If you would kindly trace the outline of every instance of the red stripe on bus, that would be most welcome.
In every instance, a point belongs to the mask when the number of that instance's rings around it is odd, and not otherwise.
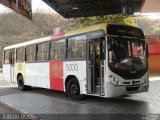
[[[64,38],[64,33],[60,34],[54,35],[51,36],[51,40],[54,40],[52,41],[59,39]]]
[[[50,61],[50,89],[55,90],[64,91],[63,76],[63,61]]]

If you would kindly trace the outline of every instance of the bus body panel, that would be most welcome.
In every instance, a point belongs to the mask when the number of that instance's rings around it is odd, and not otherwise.
[[[9,64],[3,64],[3,73],[5,80],[8,80],[6,81],[11,82],[11,71],[10,73],[11,69],[11,65]]]
[[[65,80],[68,76],[72,75],[76,77],[79,82],[80,86],[80,90],[81,94],[86,94],[86,82],[87,78],[86,71],[86,61],[65,61],[64,66],[64,76]]]
[[[26,85],[40,87],[44,88],[48,88],[49,90],[50,86],[49,71],[49,63],[47,62],[40,62],[38,63],[26,63]]]
[[[64,71],[63,68],[63,61],[50,61],[49,65],[50,63],[50,73],[49,71],[50,75],[50,89],[55,90],[64,91],[64,83],[63,74],[64,76],[63,71]]]
[[[14,67],[15,74],[14,74],[16,82],[17,82],[18,74],[21,74],[23,76],[24,84],[26,84],[26,77],[25,79],[26,73],[26,66],[25,68],[26,64],[27,63],[15,63],[15,69]]]

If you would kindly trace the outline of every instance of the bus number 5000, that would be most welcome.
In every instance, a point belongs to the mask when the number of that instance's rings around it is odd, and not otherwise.
[[[66,64],[66,71],[77,71],[78,69],[78,65],[76,64]]]

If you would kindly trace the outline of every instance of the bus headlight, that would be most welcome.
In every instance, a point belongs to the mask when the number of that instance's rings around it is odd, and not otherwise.
[[[112,81],[113,84],[118,85],[119,83],[118,79],[114,77]]]
[[[149,78],[148,77],[145,79],[145,83],[148,83],[149,82]]]
[[[119,83],[119,81],[115,81],[115,84],[118,85]]]
[[[116,85],[120,84],[119,83],[118,79],[111,75],[109,75],[109,81]]]

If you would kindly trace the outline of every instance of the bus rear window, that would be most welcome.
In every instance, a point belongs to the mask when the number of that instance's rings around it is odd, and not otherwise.
[[[11,51],[7,50],[5,51],[4,52],[4,64],[9,64],[9,56],[10,52]]]

